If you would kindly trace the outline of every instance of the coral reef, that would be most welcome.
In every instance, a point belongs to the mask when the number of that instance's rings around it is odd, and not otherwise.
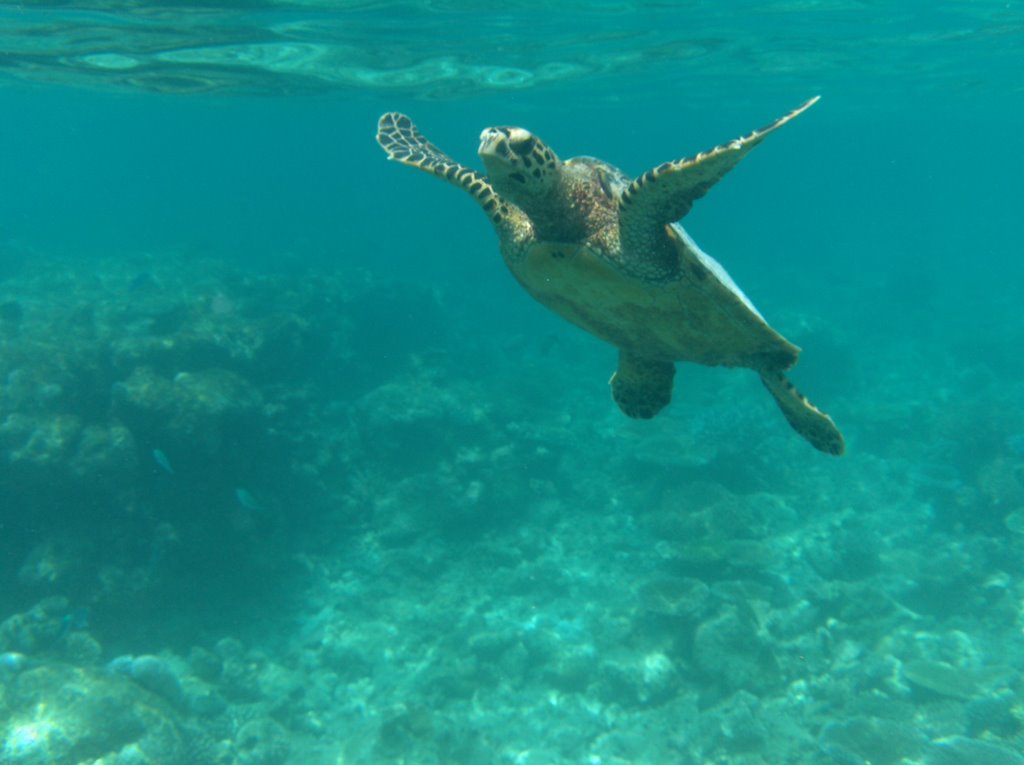
[[[470,318],[440,311],[437,293],[349,274],[254,274],[206,260],[106,262],[87,271],[44,263],[0,285],[0,524],[0,606],[0,764],[5,765],[310,765],[441,764],[746,765],[1014,765],[1021,760],[1024,581],[1019,578],[1024,539],[1014,528],[1023,504],[1018,392],[983,390],[1004,397],[999,418],[967,396],[920,409],[915,433],[899,432],[884,404],[860,410],[852,454],[841,463],[813,461],[783,429],[763,424],[776,414],[748,390],[755,380],[688,375],[686,401],[644,427],[618,417],[600,384],[581,386],[580,366],[600,379],[584,339],[515,339],[502,348],[468,329]],[[407,334],[386,321],[411,311],[418,319]],[[985,379],[981,371],[961,377],[966,386]],[[892,376],[889,398],[905,383]]]

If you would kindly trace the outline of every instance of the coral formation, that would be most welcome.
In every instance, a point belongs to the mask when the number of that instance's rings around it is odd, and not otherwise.
[[[370,765],[380,762],[452,763],[821,765],[1014,763],[1021,732],[1023,585],[1018,576],[1024,537],[1011,531],[1022,501],[1015,422],[996,423],[965,403],[922,418],[919,427],[934,438],[911,465],[907,446],[859,436],[867,446],[841,466],[802,462],[737,392],[746,382],[695,376],[687,380],[687,406],[643,432],[617,418],[600,389],[582,395],[570,370],[545,354],[594,363],[573,339],[536,344],[517,338],[513,354],[468,331],[442,353],[436,346],[469,320],[441,312],[437,293],[345,274],[257,275],[205,261],[100,263],[88,274],[42,265],[0,285],[0,524],[0,606],[0,762],[4,765]],[[987,429],[969,460],[954,437],[965,427]],[[388,317],[413,310],[417,331],[386,329]],[[757,449],[714,437],[740,427]]]

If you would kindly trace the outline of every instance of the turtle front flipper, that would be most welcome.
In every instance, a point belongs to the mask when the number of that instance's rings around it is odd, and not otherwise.
[[[631,182],[621,195],[619,201],[620,234],[624,252],[649,251],[653,243],[663,238],[664,225],[677,221],[686,215],[694,203],[741,161],[749,152],[769,134],[794,118],[816,103],[819,97],[814,97],[793,111],[768,125],[747,135],[692,157],[664,163],[647,171]]]
[[[761,373],[762,381],[776,401],[790,425],[813,446],[820,451],[837,456],[843,454],[845,446],[843,437],[831,418],[808,401],[782,373]]]
[[[500,225],[510,212],[509,205],[500,198],[485,176],[473,169],[459,164],[424,137],[409,117],[397,112],[390,112],[380,116],[376,138],[391,160],[429,172],[467,191],[485,211],[495,225]]]
[[[618,366],[610,381],[613,398],[623,413],[632,418],[649,419],[653,417],[671,401],[675,367],[672,362],[644,358],[620,349]]]

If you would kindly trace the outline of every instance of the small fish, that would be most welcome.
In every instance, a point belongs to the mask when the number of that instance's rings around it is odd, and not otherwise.
[[[1015,533],[1024,535],[1024,509],[1019,509],[1010,513],[1004,517],[1004,523],[1008,530]]]
[[[263,511],[267,508],[258,502],[245,488],[239,487],[235,489],[235,495],[240,505],[248,510],[255,511]]]
[[[58,634],[58,639],[62,638],[71,632],[84,631],[88,629],[89,625],[89,611],[88,607],[79,607],[69,612],[62,617]]]
[[[819,743],[819,749],[838,765],[866,765],[867,761],[858,754],[840,745],[828,742]]]
[[[154,448],[152,451],[152,456],[157,465],[169,475],[174,475],[175,472],[166,454],[160,448]]]
[[[955,491],[964,486],[956,466],[922,461],[912,465],[907,473],[907,477],[911,483],[918,488],[930,490]]]
[[[128,287],[130,291],[136,291],[159,286],[159,283],[155,276],[149,271],[142,271],[133,277],[129,282]]]
[[[553,333],[549,333],[540,341],[539,351],[540,355],[546,357],[550,355],[555,350],[559,340],[558,336]]]
[[[236,309],[235,302],[222,292],[217,292],[210,300],[210,310],[212,314],[224,316],[234,313]]]
[[[0,655],[0,669],[13,673],[17,673],[29,666],[30,660],[24,654],[16,652],[6,652]]]
[[[121,655],[116,657],[107,663],[104,670],[112,674],[131,676],[132,670],[133,656],[129,655]]]
[[[1006,437],[1005,442],[1006,448],[1015,456],[1020,457],[1024,457],[1024,433],[1018,433]]]

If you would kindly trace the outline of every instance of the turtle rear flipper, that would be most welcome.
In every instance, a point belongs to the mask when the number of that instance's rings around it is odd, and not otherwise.
[[[621,195],[619,202],[620,233],[623,252],[649,252],[656,241],[660,239],[665,225],[677,221],[686,215],[694,203],[741,161],[749,152],[769,134],[802,113],[816,102],[819,97],[814,97],[796,109],[766,126],[747,135],[691,157],[664,163],[647,171],[631,182]]]
[[[675,365],[671,362],[644,358],[620,349],[618,366],[610,381],[613,398],[621,411],[631,418],[650,419],[671,402]]]
[[[843,454],[845,447],[843,437],[831,418],[808,401],[782,373],[761,373],[761,379],[778,404],[789,424],[815,448],[825,453],[837,456]]]
[[[429,172],[467,191],[484,210],[497,226],[509,215],[509,206],[497,194],[485,176],[473,169],[462,165],[454,160],[424,137],[409,117],[397,112],[390,112],[380,116],[376,139],[391,160]]]

